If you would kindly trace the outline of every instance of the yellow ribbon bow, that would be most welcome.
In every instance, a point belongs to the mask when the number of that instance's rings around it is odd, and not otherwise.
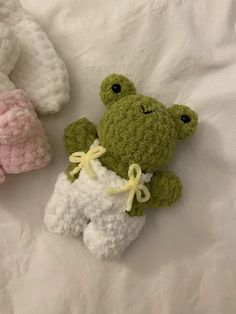
[[[95,147],[90,149],[87,153],[81,152],[76,152],[69,156],[69,160],[71,163],[75,163],[78,164],[70,173],[70,174],[72,177],[79,173],[83,167],[86,172],[89,177],[94,178],[96,177],[96,174],[93,169],[91,163],[91,161],[97,159],[103,155],[106,151],[107,150],[103,147],[101,146],[97,146]]]
[[[134,198],[134,197],[136,193],[136,198],[138,202],[143,203],[149,200],[150,198],[150,193],[147,187],[142,183],[141,182],[142,172],[140,166],[137,164],[131,164],[129,168],[128,173],[129,181],[123,187],[117,188],[111,188],[113,187],[108,188],[108,192],[110,195],[114,195],[128,191],[128,199],[127,204],[126,211],[131,211]]]

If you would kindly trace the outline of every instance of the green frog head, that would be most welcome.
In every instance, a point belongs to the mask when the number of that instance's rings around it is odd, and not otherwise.
[[[198,121],[197,114],[188,107],[183,105],[174,105],[167,109],[163,104],[153,98],[137,94],[135,86],[129,79],[122,75],[112,74],[103,80],[100,90],[100,97],[107,109],[98,127],[97,131],[100,144],[106,148],[107,152],[107,156],[113,156],[112,160],[116,160],[127,167],[133,163],[139,164],[143,172],[156,172],[169,161],[175,150],[178,138],[182,140],[190,136],[195,132]],[[105,163],[109,162],[109,157]]]

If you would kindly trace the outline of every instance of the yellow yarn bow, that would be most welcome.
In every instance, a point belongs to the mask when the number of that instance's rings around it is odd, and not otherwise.
[[[103,155],[106,151],[107,150],[103,147],[101,146],[97,146],[95,147],[90,149],[87,153],[81,152],[76,152],[69,156],[69,160],[71,163],[75,163],[78,164],[70,173],[70,174],[72,177],[79,173],[83,167],[86,172],[89,177],[94,178],[96,177],[96,174],[93,169],[91,163],[91,161],[97,159]]]
[[[128,173],[129,181],[123,187],[117,188],[111,188],[113,187],[108,188],[108,192],[110,195],[114,195],[125,192],[129,191],[127,204],[126,211],[131,211],[133,202],[134,196],[136,193],[136,198],[138,202],[143,203],[149,200],[150,198],[150,193],[148,189],[141,181],[142,172],[140,166],[137,164],[131,164],[129,168]]]

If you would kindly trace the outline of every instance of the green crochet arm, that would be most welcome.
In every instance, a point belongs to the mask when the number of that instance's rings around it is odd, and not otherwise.
[[[132,210],[129,213],[130,216],[139,216],[143,215],[144,208],[152,208],[165,207],[169,206],[175,202],[181,195],[182,189],[182,185],[180,179],[176,175],[171,172],[167,171],[156,173],[154,174],[150,183],[146,185],[150,191],[151,197],[149,201],[143,204],[138,203],[135,199]]]
[[[64,138],[66,151],[67,151],[69,155],[75,152],[80,151],[85,151],[87,152],[94,141],[97,137],[97,131],[95,125],[87,119],[86,118],[82,118],[67,126],[64,132]]]
[[[154,208],[159,207],[167,207],[171,205],[180,198],[182,191],[182,185],[180,179],[173,173],[169,171],[165,171],[154,174],[149,186],[149,190],[151,194],[151,197],[148,203],[148,207]]]
[[[67,127],[64,132],[64,139],[66,150],[68,153],[70,155],[75,152],[81,151],[86,152],[88,151],[90,147],[97,137],[97,131],[95,125],[87,119],[86,118],[82,118],[72,123],[68,126]],[[66,172],[69,180],[72,182],[77,178],[76,176],[72,178],[70,175],[70,171],[72,171],[74,167],[78,166],[75,164],[70,164],[68,167]]]

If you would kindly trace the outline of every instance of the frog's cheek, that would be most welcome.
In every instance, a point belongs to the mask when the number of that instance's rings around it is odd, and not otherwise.
[[[135,95],[136,93],[136,89],[134,85],[129,79],[122,75],[118,74],[111,74],[102,81],[100,89],[100,97],[104,105],[108,106],[113,103],[120,100],[122,98],[129,95]]]
[[[172,118],[175,123],[176,127],[177,135],[179,139],[183,140],[191,136],[195,133],[198,123],[198,118],[197,114],[188,107],[184,105],[178,105],[176,104],[169,108],[168,107],[168,112],[171,114]]]

